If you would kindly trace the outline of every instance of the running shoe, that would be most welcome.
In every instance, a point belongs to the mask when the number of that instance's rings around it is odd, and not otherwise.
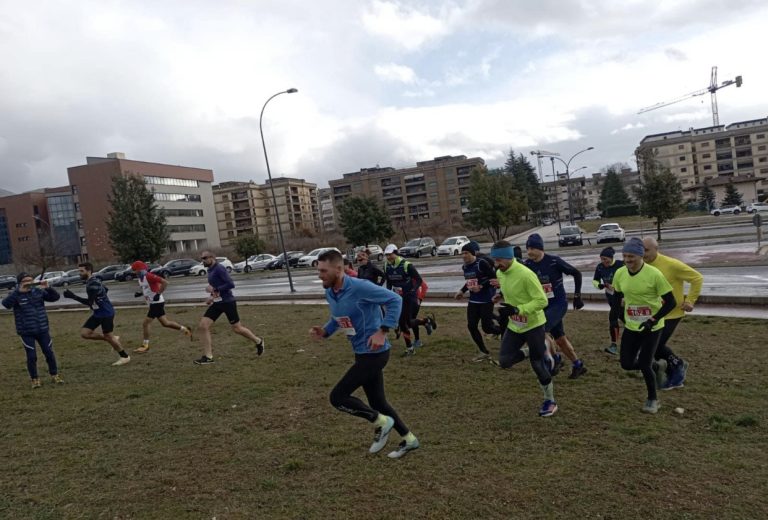
[[[539,412],[540,417],[549,417],[553,415],[557,412],[558,408],[555,401],[551,400],[545,400],[543,403],[541,408]]]
[[[148,352],[149,348],[150,348],[148,344],[147,345],[143,345],[134,350],[135,353],[144,353]]]
[[[415,340],[413,344],[414,349],[415,348],[419,348],[423,347],[423,342],[422,344],[421,340]]]
[[[112,362],[112,366],[119,366],[124,365],[130,362],[131,360],[130,356],[126,357],[119,357],[117,361],[113,363]]]
[[[656,380],[656,388],[661,389],[665,387],[666,383],[666,374],[667,364],[666,360],[661,359],[653,363],[652,367],[654,371]]]
[[[490,354],[485,353],[481,353],[477,355],[472,359],[472,362],[477,363],[481,362],[490,361],[492,360]]]
[[[257,356],[261,356],[264,352],[265,344],[264,339],[261,337],[257,337],[258,341],[255,345],[256,346],[256,350]]]
[[[63,384],[64,382],[63,378],[58,374],[51,376],[52,382],[55,384]]]
[[[369,449],[369,453],[373,454],[377,453],[384,448],[388,440],[388,437],[394,425],[394,420],[392,417],[386,416],[386,425],[382,427],[377,427],[375,430],[374,440]]]
[[[554,360],[554,366],[551,371],[551,375],[554,376],[558,375],[559,373],[562,369],[564,365],[564,363],[561,354],[560,355],[559,353],[555,355]]]
[[[642,409],[643,413],[655,414],[657,413],[661,403],[657,400],[646,400],[645,404]]]
[[[194,364],[201,365],[209,365],[214,363],[214,359],[203,355],[198,359],[194,360]]]
[[[426,316],[429,321],[433,330],[436,330],[438,327],[435,317],[433,313],[430,313]]]
[[[664,390],[671,390],[677,388],[682,388],[686,377],[688,362],[682,361],[677,367],[673,369],[671,374],[662,388]]]
[[[408,357],[414,355],[415,353],[414,347],[407,347],[404,352],[403,351],[402,357]]]
[[[583,375],[587,373],[587,369],[582,363],[579,367],[573,365],[571,373],[568,377],[570,379],[577,379]]]
[[[618,346],[614,343],[604,349],[604,352],[614,355],[618,355]]]
[[[41,387],[41,383],[39,378],[36,378],[31,380],[31,385],[32,389],[36,389]]]
[[[427,319],[424,319],[424,325],[423,325],[428,335],[431,335],[433,331],[433,326],[432,328],[431,322],[429,318],[425,318]]]
[[[414,439],[414,442],[409,443],[404,440],[400,443],[397,449],[389,453],[388,457],[392,459],[397,459],[401,458],[406,455],[406,454],[419,448],[420,446],[418,439]]]
[[[395,330],[395,339],[399,339],[401,335],[401,332],[400,327],[396,327]]]

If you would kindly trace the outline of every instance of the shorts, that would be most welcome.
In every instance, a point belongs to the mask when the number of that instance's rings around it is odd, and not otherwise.
[[[87,320],[82,327],[90,330],[94,330],[99,327],[101,327],[102,333],[106,334],[111,333],[114,329],[114,316],[104,317],[98,317],[91,315]]]
[[[165,315],[164,302],[154,303],[150,304],[148,312],[147,317],[152,319],[159,318]]]
[[[550,302],[549,306],[544,310],[546,319],[545,331],[551,334],[555,340],[565,335],[563,321],[568,309],[568,302],[567,301],[554,301]]]
[[[239,315],[238,314],[236,301],[230,302],[215,302],[211,304],[205,312],[204,317],[210,319],[215,322],[219,318],[221,314],[226,314],[229,323],[234,325],[240,321]]]

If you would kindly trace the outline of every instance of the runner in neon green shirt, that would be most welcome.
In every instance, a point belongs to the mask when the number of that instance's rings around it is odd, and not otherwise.
[[[508,368],[524,360],[526,355],[522,348],[527,342],[529,349],[530,363],[540,383],[545,399],[539,412],[540,417],[551,417],[558,409],[554,396],[553,381],[544,361],[546,350],[544,325],[546,321],[543,309],[547,306],[548,301],[536,274],[515,259],[513,246],[509,242],[499,241],[491,247],[490,255],[498,265],[496,285],[500,288],[502,294],[494,297],[495,304],[504,301],[499,313],[509,317],[508,326],[502,338],[499,357],[499,363],[502,368]]]
[[[647,398],[643,411],[647,413],[657,413],[659,406],[656,390],[656,377],[653,366],[655,352],[664,324],[664,318],[676,305],[671,286],[658,269],[643,262],[644,247],[641,239],[634,237],[626,242],[622,250],[625,266],[619,269],[614,276],[613,281],[614,291],[623,299],[625,328],[621,338],[620,359],[622,368],[626,370],[641,370],[647,389]]]

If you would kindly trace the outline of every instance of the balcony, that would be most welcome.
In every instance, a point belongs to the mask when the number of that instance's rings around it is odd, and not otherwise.
[[[402,196],[402,189],[398,186],[397,188],[393,188],[385,190],[382,191],[382,198],[397,197]]]
[[[426,188],[426,184],[422,183],[420,184],[406,187],[406,194],[424,193],[427,191]]]
[[[731,143],[730,138],[722,138],[724,139],[720,139],[716,140],[716,148],[719,149],[725,148],[729,148],[731,147]]]

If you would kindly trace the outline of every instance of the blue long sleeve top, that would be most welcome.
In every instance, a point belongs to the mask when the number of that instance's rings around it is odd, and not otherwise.
[[[326,289],[326,299],[330,307],[331,317],[323,327],[328,337],[338,331],[345,334],[351,343],[353,350],[356,354],[366,354],[379,353],[390,349],[391,345],[388,338],[383,346],[376,350],[372,350],[368,343],[369,338],[383,326],[396,328],[402,306],[402,298],[395,293],[365,280],[344,276],[343,286],[338,292],[331,288]],[[383,315],[381,306],[385,307]]]
[[[222,302],[235,302],[235,297],[232,291],[235,285],[230,275],[227,271],[225,267],[218,263],[217,263],[209,269],[207,275],[209,285],[215,288],[218,292]]]

